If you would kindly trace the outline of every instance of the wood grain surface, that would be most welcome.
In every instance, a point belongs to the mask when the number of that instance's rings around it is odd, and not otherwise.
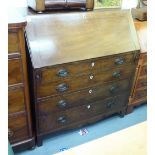
[[[26,30],[28,40],[30,47],[32,63],[34,68],[38,68],[46,66],[78,61],[92,58],[116,54],[126,52],[138,50],[140,49],[135,29],[131,15],[129,11],[108,11],[106,12],[97,12],[77,13],[48,15],[30,16],[28,18],[28,22]]]

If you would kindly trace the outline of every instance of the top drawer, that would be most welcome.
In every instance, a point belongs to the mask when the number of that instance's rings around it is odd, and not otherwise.
[[[64,64],[54,66],[36,70],[35,78],[41,82],[39,83],[47,83],[61,79],[63,79],[67,77],[71,77],[76,76],[83,74],[88,74],[93,72],[96,70],[100,70],[105,71],[110,69],[110,68],[122,66],[133,63],[135,59],[135,55],[134,52],[128,52],[130,53],[116,55],[112,56],[102,57],[104,58],[98,58],[82,61],[75,62]]]
[[[15,53],[19,53],[19,44],[18,31],[9,31],[8,34],[8,53],[10,54]]]

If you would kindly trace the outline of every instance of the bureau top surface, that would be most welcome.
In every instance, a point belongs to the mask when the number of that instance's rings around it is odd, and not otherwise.
[[[89,12],[62,14],[53,14],[47,15],[29,16],[27,19],[26,34],[29,45],[30,53],[32,64],[34,68],[40,68],[42,67],[71,62],[88,59],[100,57],[122,53],[136,50],[140,49],[133,21],[131,15],[129,11],[107,11],[105,12]]]

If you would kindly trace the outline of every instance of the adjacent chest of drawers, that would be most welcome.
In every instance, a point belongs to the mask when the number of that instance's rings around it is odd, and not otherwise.
[[[36,121],[36,128],[37,142],[38,146],[42,145],[42,138],[47,134],[82,126],[89,123],[92,123],[112,114],[117,113],[123,116],[125,114],[130,93],[133,79],[139,55],[139,47],[132,19],[130,13],[126,11],[116,11],[112,12],[76,13],[70,14],[48,15],[33,16],[29,17],[26,33],[27,42],[29,51],[30,67],[32,78],[31,83],[35,113]],[[117,27],[112,26],[117,22]]]
[[[128,108],[128,113],[132,112],[133,108],[134,107],[144,103],[146,103],[147,99],[147,44],[146,46],[147,40],[146,32],[147,26],[147,22],[144,22],[136,21],[135,24],[136,27],[139,40],[141,49],[140,58],[138,62],[138,64],[136,70],[135,79],[133,85],[133,90],[129,101]]]
[[[32,132],[32,128],[30,110],[29,92],[28,87],[27,69],[26,62],[25,42],[24,39],[24,30],[26,23],[23,19],[18,18],[18,20],[16,20],[12,17],[10,17],[10,20],[8,26],[8,136],[10,143],[11,143],[14,150],[19,150],[33,147],[34,145],[34,138]]]
[[[141,52],[140,57],[136,71],[135,78],[134,86],[133,86],[134,88],[132,93],[132,97],[131,95],[129,102],[128,113],[131,112],[132,112],[134,106],[137,106],[141,104],[146,103],[147,99],[147,53],[142,53]]]

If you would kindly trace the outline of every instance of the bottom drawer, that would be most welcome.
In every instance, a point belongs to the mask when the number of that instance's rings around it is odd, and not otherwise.
[[[13,117],[9,117],[8,124],[8,137],[11,144],[25,139],[28,138],[29,134],[28,136],[28,129],[27,122],[25,114],[21,114],[23,115],[18,115]]]
[[[123,94],[125,95],[121,95],[110,98],[106,98],[105,100],[100,100],[92,103],[79,106],[65,110],[61,112],[54,112],[49,110],[50,108],[50,106],[48,110],[43,111],[39,113],[39,121],[38,119],[39,125],[39,133],[43,133],[52,132],[53,129],[54,131],[67,128],[67,126],[73,123],[77,123],[84,120],[91,118],[92,118],[95,116],[107,113],[109,113],[113,111],[115,112],[121,110],[121,108],[126,106],[128,102],[128,94]]]

